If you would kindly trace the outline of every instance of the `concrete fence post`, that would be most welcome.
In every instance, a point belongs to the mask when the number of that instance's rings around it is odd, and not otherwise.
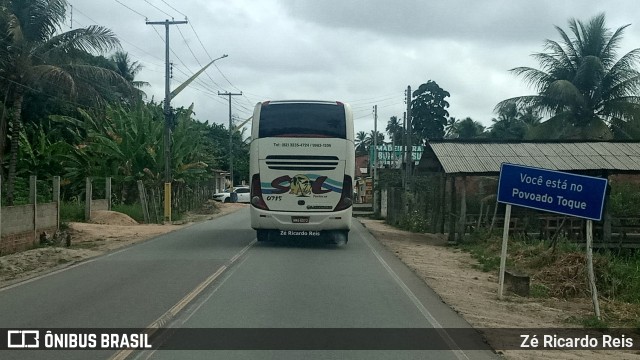
[[[111,198],[112,198],[111,194],[112,188],[112,179],[111,177],[107,177],[105,181],[105,196],[107,203],[107,210],[111,211],[112,209]]]
[[[0,246],[2,242],[2,178],[0,175]]]
[[[54,176],[53,179],[53,202],[56,203],[56,230],[60,230],[60,215],[61,211],[60,190],[60,176]]]
[[[29,200],[33,207],[33,217],[32,222],[34,238],[34,241],[37,241],[38,237],[37,230],[38,229],[37,224],[37,178],[35,175],[31,175],[29,179]]]
[[[91,217],[92,199],[92,181],[91,177],[87,177],[86,179],[85,194],[85,221],[89,221]]]

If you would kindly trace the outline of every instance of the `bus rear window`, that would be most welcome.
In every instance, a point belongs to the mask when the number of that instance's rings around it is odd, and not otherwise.
[[[299,103],[289,103],[287,104],[273,104],[263,105],[261,109],[259,123],[259,137],[325,137],[346,139],[346,123],[344,106],[340,104],[321,104]]]

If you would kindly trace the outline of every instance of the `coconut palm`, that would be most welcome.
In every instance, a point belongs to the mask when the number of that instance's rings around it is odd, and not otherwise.
[[[94,79],[99,83],[123,79],[116,72],[99,67],[72,61],[73,57],[85,55],[89,52],[103,53],[119,47],[119,41],[110,30],[100,26],[91,26],[58,33],[64,20],[67,4],[66,0],[13,0],[5,3],[1,10],[3,19],[7,21],[3,26],[5,31],[0,48],[0,75],[8,84],[8,103],[13,110],[9,117],[11,124],[11,151],[7,189],[7,204],[13,203],[13,191],[20,134],[22,126],[22,111],[25,95],[31,91],[51,91],[56,95],[64,95],[74,98],[79,91],[85,94],[90,93]]]
[[[531,107],[542,115],[550,115],[549,119],[532,130],[529,135],[533,137],[574,138],[612,138],[612,133],[608,125],[627,122],[640,114],[640,74],[634,67],[640,55],[640,49],[635,49],[618,58],[617,53],[624,31],[629,25],[622,26],[613,32],[605,26],[605,14],[599,14],[585,22],[573,19],[569,20],[570,34],[556,26],[561,41],[545,40],[544,52],[532,55],[540,62],[541,69],[526,67],[518,67],[510,70],[535,88],[538,93],[534,95],[516,97],[502,101],[496,106],[496,110],[502,109],[514,102],[521,108]]]
[[[459,120],[454,117],[449,117],[447,120],[445,127],[445,138],[453,138],[457,137],[455,135],[457,131],[457,127],[459,122]]]
[[[384,134],[379,131],[371,130],[371,131],[367,136],[365,143],[367,144],[367,148],[369,148],[374,145],[374,141],[378,146],[384,144],[385,137]],[[373,140],[375,139],[376,141]]]
[[[117,72],[124,78],[128,81],[136,88],[141,88],[145,86],[149,86],[149,82],[135,80],[136,75],[142,70],[143,66],[137,61],[132,61],[127,52],[120,51],[116,51],[114,55],[112,55],[111,59],[115,64]]]
[[[355,141],[355,147],[356,153],[361,154],[366,154],[367,152],[367,140],[368,136],[366,132],[364,131],[360,131],[356,134]]]
[[[471,139],[480,137],[484,132],[485,128],[480,122],[474,121],[472,118],[468,117],[460,121],[459,120],[455,129],[455,135],[460,139]]]
[[[528,126],[521,120],[521,114],[515,101],[511,101],[498,109],[498,118],[492,118],[493,125],[490,128],[488,134],[491,138],[506,140],[520,140],[524,138],[527,133]]]
[[[386,131],[390,138],[393,144],[400,145],[404,144],[403,143],[404,129],[397,116],[392,116],[389,120],[386,127]]]

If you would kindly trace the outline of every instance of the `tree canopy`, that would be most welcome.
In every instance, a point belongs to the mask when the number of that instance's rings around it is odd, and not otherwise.
[[[585,21],[569,19],[569,33],[558,26],[555,27],[560,37],[560,41],[548,40],[544,41],[544,52],[535,53],[533,57],[539,62],[541,69],[526,67],[518,67],[510,70],[522,78],[538,92],[534,95],[520,96],[502,101],[496,106],[496,110],[503,111],[514,103],[518,106],[530,108],[549,118],[533,130],[530,136],[534,138],[564,138],[609,139],[615,135],[622,138],[630,136],[625,130],[627,124],[637,123],[640,116],[640,74],[635,67],[640,55],[640,49],[635,49],[619,57],[617,53],[625,30],[630,25],[625,25],[613,31],[605,25],[605,14],[601,13]]]
[[[148,83],[135,79],[142,66],[120,49],[120,42],[112,31],[99,25],[65,31],[63,26],[68,3],[64,0],[0,0],[0,84],[2,100],[0,104],[0,160],[7,203],[13,203],[16,176],[37,175],[42,178],[58,175],[62,177],[63,194],[72,186],[72,194],[79,195],[85,177],[114,177],[123,189],[117,196],[120,201],[135,201],[136,181],[141,180],[150,186],[161,183],[164,163],[163,140],[164,115],[162,104],[144,101],[144,94],[138,89]],[[242,131],[225,129],[223,125],[203,123],[196,120],[191,108],[179,108],[172,111],[176,120],[171,125],[171,164],[174,181],[186,185],[206,181],[213,176],[211,169],[228,169],[229,131],[232,135],[237,180],[248,180],[248,146],[244,143]],[[11,157],[4,157],[5,151],[10,151]]]
[[[417,137],[421,143],[430,139],[442,139],[445,134],[445,129],[449,114],[447,110],[449,103],[445,100],[451,94],[440,87],[435,81],[430,80],[421,85],[412,94],[413,98],[411,102],[412,121],[413,137]]]

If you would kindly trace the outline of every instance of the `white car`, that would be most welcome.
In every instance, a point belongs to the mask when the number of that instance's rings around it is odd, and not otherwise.
[[[237,202],[244,203],[250,203],[250,188],[247,186],[239,186],[234,188],[234,191],[237,195]],[[224,191],[219,193],[214,194],[213,197],[214,200],[226,203],[231,202],[231,194],[228,189]]]

